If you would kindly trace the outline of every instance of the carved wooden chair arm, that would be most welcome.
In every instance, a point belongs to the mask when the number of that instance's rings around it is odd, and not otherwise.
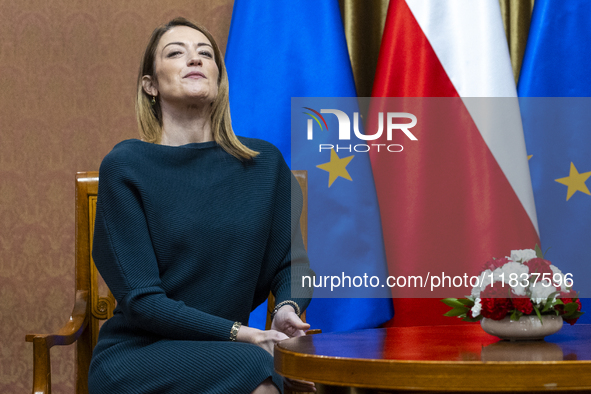
[[[86,327],[89,321],[89,317],[87,311],[88,300],[89,296],[88,291],[77,291],[74,308],[68,321],[58,332],[50,334],[27,334],[25,340],[33,343],[34,349],[34,367],[33,394],[50,393],[51,391],[50,348],[56,345],[69,345],[75,342],[80,336]]]

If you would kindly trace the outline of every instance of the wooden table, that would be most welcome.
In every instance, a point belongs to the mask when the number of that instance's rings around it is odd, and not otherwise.
[[[483,332],[478,324],[465,325],[418,327],[402,327],[311,335],[282,341],[275,347],[275,369],[283,376],[330,385],[356,387],[401,392],[506,392],[591,391],[591,325],[565,325],[557,334],[547,337],[546,341],[520,342],[501,341],[497,338]]]

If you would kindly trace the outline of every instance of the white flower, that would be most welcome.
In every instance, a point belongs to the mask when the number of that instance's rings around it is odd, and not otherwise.
[[[479,278],[477,286],[474,287],[471,292],[472,297],[475,299],[480,297],[480,294],[491,282],[492,271],[489,269],[487,269],[479,275],[478,279]]]
[[[475,318],[480,315],[481,309],[481,300],[480,298],[476,298],[474,301],[474,306],[471,308],[472,316]]]
[[[509,259],[515,262],[522,263],[537,257],[536,254],[535,250],[529,249],[524,249],[522,250],[512,250]]]
[[[544,304],[546,300],[551,293],[556,292],[556,289],[553,285],[549,286],[547,281],[542,282],[538,280],[534,287],[533,282],[530,287],[531,293],[531,298],[532,302],[539,305]]]
[[[529,267],[526,265],[515,262],[510,262],[501,267],[507,274],[514,273],[520,275],[524,273],[529,275]]]
[[[551,264],[550,267],[553,272],[553,273],[557,274],[556,273],[562,274],[562,271],[558,268],[555,266]]]
[[[552,269],[553,275],[551,279],[550,279],[552,283],[556,285],[560,285],[560,290],[564,292],[568,291],[567,290],[566,281],[564,274],[561,271],[560,269],[553,265],[550,265],[551,271]]]
[[[493,278],[494,282],[504,282],[505,286],[511,287],[515,295],[522,296],[526,294],[526,290],[528,283],[527,279],[529,278],[529,267],[520,263],[511,261],[493,271]]]
[[[520,283],[516,286],[512,287],[512,292],[517,296],[524,296],[526,295],[527,285],[524,284],[528,282],[518,282]]]

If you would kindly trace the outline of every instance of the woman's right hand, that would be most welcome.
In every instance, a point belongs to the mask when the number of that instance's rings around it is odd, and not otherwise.
[[[276,330],[261,330],[246,326],[241,326],[235,339],[240,342],[245,342],[254,344],[262,348],[267,351],[272,355],[273,355],[274,344],[290,337]]]
[[[241,326],[238,332],[236,339],[237,341],[251,343],[261,347],[267,351],[273,356],[274,344],[290,337],[280,331],[272,330],[261,330],[245,326]],[[311,382],[286,379],[287,385],[292,391],[307,392],[316,392],[315,384]]]

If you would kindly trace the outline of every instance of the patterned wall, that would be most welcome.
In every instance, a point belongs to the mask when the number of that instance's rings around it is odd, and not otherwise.
[[[130,0],[126,1],[106,0],[97,1],[81,0],[0,0],[0,393],[30,393],[32,386],[32,345],[23,341],[26,332],[54,332],[67,320],[74,301],[74,177],[75,171],[98,170],[102,158],[119,140],[137,137],[134,109],[135,80],[141,54],[152,30],[159,24],[180,15],[205,24],[225,51],[233,0]],[[52,348],[53,393],[73,393],[74,347],[63,348]]]

